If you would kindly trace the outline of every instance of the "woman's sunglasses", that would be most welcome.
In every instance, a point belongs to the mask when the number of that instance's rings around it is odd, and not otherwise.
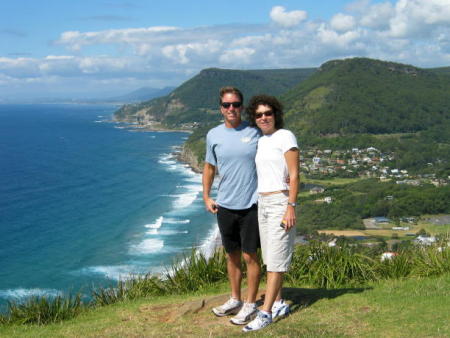
[[[268,112],[259,113],[255,113],[255,118],[258,119],[264,116],[267,117],[269,117],[273,115],[273,112],[271,111],[266,111]]]

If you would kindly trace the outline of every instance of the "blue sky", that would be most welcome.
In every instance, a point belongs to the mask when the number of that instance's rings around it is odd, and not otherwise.
[[[145,86],[160,88],[166,86],[177,86],[207,67],[245,69],[315,67],[330,59],[362,56],[411,64],[422,67],[450,66],[450,0],[389,0],[323,1],[299,0],[284,1],[262,0],[224,1],[194,1],[92,0],[88,1],[50,0],[32,1],[18,0],[0,1],[0,99],[27,97],[102,97],[118,95]]]

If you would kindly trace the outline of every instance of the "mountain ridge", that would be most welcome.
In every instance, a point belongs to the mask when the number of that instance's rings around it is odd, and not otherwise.
[[[268,93],[272,95],[279,95],[306,78],[314,72],[315,68],[280,69],[270,70],[236,70],[213,68],[207,68],[172,91],[169,95],[136,104],[124,105],[115,114],[115,119],[120,121],[135,122],[142,124],[148,124],[155,121],[173,127],[179,127],[183,124],[196,122],[198,124],[203,124],[211,122],[218,122],[221,118],[218,107],[218,97],[219,89],[226,85],[236,86],[242,90],[247,98],[260,93]]]

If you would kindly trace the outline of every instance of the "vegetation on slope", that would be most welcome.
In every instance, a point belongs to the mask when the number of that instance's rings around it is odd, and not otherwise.
[[[450,102],[448,94],[450,90],[450,76],[406,65],[362,58],[330,61],[324,64],[309,78],[287,92],[281,97],[287,108],[287,121],[290,127],[304,135],[308,134],[317,135],[379,134],[416,132],[450,121]]]
[[[399,185],[392,182],[380,182],[374,179],[367,179],[353,183],[329,187],[321,194],[302,196],[297,215],[300,233],[310,233],[316,230],[330,228],[343,229],[347,228],[358,229],[364,229],[362,219],[372,217],[383,216],[395,219],[403,217],[418,216],[425,214],[431,214],[450,213],[450,186],[436,187],[432,185],[421,186]],[[332,198],[331,204],[317,202],[327,196]]]
[[[261,93],[268,93],[272,95],[279,95],[306,78],[314,72],[314,68],[300,69],[256,70],[232,70],[211,68],[203,70],[197,75],[184,83],[166,96],[137,104],[124,106],[114,114],[117,120],[140,121],[154,120],[172,127],[178,127],[185,123],[191,123],[196,122],[202,124],[213,121],[218,122],[222,117],[218,114],[218,97],[219,89],[226,85],[236,86],[242,90],[247,99],[253,95]]]
[[[446,245],[450,238],[444,236],[437,245],[423,248],[413,247],[402,252],[390,261],[380,261],[380,249],[370,249],[360,246],[329,247],[326,243],[313,242],[308,245],[296,246],[291,269],[286,275],[286,286],[293,288],[305,288],[300,299],[295,295],[286,293],[287,300],[294,301],[294,311],[301,304],[308,306],[305,300],[309,299],[308,295],[317,288],[324,294],[342,294],[351,289],[361,292],[376,281],[443,276],[450,274],[450,249],[438,250],[438,246]],[[118,287],[100,290],[94,294],[94,301],[89,304],[81,303],[78,297],[64,299],[60,297],[54,299],[34,298],[23,304],[11,303],[7,314],[0,316],[0,330],[6,331],[18,324],[35,324],[42,325],[59,322],[75,317],[82,313],[95,316],[99,309],[115,304],[145,299],[149,301],[160,296],[172,297],[176,295],[191,295],[196,292],[207,292],[223,284],[226,280],[226,265],[223,252],[218,252],[209,260],[193,252],[186,263],[176,265],[174,270],[163,278],[152,276],[138,277],[119,283]],[[165,319],[161,317],[161,306],[154,324]],[[439,291],[441,296],[448,296],[441,287]]]

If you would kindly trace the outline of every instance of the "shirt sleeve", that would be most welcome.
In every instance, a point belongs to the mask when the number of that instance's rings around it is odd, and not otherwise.
[[[291,131],[287,130],[284,131],[283,136],[280,143],[281,147],[283,153],[285,153],[291,149],[293,148],[297,148],[298,150],[298,146],[297,141],[295,136]]]
[[[211,139],[211,135],[212,134],[208,133],[206,139],[206,149],[205,162],[206,162],[214,166],[217,166],[217,162],[216,157],[214,150],[214,145]]]

